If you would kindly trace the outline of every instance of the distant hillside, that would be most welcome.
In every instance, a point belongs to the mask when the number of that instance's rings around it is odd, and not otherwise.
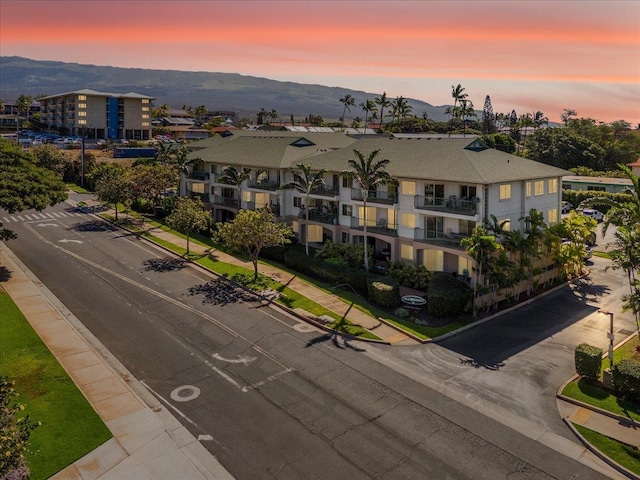
[[[370,93],[342,88],[284,82],[236,74],[207,72],[192,72],[111,67],[49,61],[38,61],[20,57],[1,56],[0,61],[0,97],[6,102],[13,102],[20,94],[37,95],[44,94],[51,95],[86,88],[102,91],[122,93],[130,91],[156,97],[155,105],[167,103],[172,107],[205,105],[209,110],[232,110],[252,119],[262,107],[269,111],[275,109],[283,120],[292,115],[297,116],[320,115],[326,119],[336,119],[342,115],[343,105],[337,100],[348,93],[354,97],[357,105],[369,98],[378,97],[382,92]],[[421,115],[424,111],[433,120],[446,120],[444,113],[445,106],[436,107],[418,100],[408,99],[415,115]],[[347,120],[356,116],[365,117],[359,107],[351,107],[351,113],[346,113]]]

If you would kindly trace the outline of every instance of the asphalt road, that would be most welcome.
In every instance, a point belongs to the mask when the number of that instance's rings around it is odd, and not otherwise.
[[[347,343],[310,329],[306,325],[247,298],[240,300],[218,281],[138,239],[61,204],[42,213],[24,212],[18,216],[0,216],[20,237],[7,245],[123,364],[156,395],[163,399],[186,425],[222,463],[237,479],[372,478],[397,479],[435,478],[439,479],[604,478],[585,466],[477,411],[448,397],[372,357],[380,351],[358,342]]]

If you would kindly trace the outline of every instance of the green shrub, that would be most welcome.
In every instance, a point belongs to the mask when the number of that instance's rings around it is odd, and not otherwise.
[[[278,262],[284,264],[285,264],[285,255],[290,246],[277,246],[265,248],[261,251],[261,255],[263,258]]]
[[[628,358],[621,361],[613,366],[613,382],[615,390],[629,400],[636,401],[640,401],[640,363],[632,359]]]
[[[598,379],[601,370],[602,362],[602,349],[590,345],[585,343],[582,343],[575,348],[575,366],[577,374],[594,381]]]
[[[428,314],[437,317],[451,317],[459,315],[468,310],[471,304],[472,296],[472,292],[466,284],[449,275],[434,275],[429,288],[427,297],[428,305]]]
[[[381,280],[380,277],[370,277],[368,284],[369,299],[373,303],[383,307],[395,307],[400,304],[399,283],[391,277],[383,277]]]
[[[602,199],[622,203],[629,201],[631,197],[629,194],[622,192],[613,193],[609,192],[585,190],[573,190],[563,189],[562,194],[562,200],[571,203],[574,208],[577,208],[583,201],[601,197]],[[607,205],[594,200],[594,205],[597,209],[606,214],[610,207]]]
[[[432,278],[432,273],[428,271],[424,265],[418,265],[399,262],[391,262],[388,271],[389,275],[397,279],[400,285],[424,291],[427,292]]]
[[[364,246],[361,244],[337,243],[328,241],[316,252],[315,256],[320,259],[339,258],[343,259],[347,265],[353,268],[364,268]],[[370,250],[370,256],[372,253]]]
[[[406,309],[402,307],[399,307],[394,310],[394,315],[399,318],[404,319],[408,318],[410,316],[410,312]]]

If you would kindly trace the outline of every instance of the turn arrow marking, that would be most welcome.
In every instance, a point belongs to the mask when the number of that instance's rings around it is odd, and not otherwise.
[[[230,363],[243,363],[246,367],[251,362],[255,361],[257,357],[240,357],[239,355],[237,359],[228,359],[221,356],[217,353],[213,353],[215,354],[212,354],[212,358],[213,358]]]
[[[64,239],[57,241],[60,243],[67,243],[71,242],[80,244],[84,243],[82,241],[73,239]]]

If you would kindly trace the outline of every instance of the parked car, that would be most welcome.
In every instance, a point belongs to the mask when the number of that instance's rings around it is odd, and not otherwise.
[[[589,216],[593,218],[598,222],[600,222],[603,220],[604,214],[598,210],[589,208],[585,208],[580,212],[583,214]]]
[[[572,204],[566,201],[562,201],[561,213],[564,214],[570,213],[570,212],[572,208]]]

